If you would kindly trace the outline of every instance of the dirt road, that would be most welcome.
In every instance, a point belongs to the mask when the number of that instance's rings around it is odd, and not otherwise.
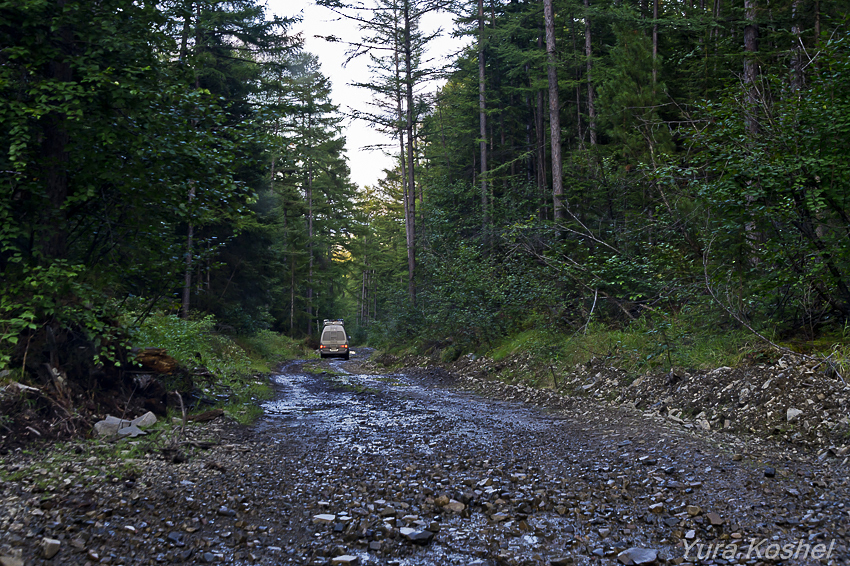
[[[76,479],[94,466],[107,471],[112,463],[82,456],[59,471],[55,492],[33,493],[33,484],[22,479],[3,482],[0,555],[32,564],[156,564],[160,563],[485,565],[490,564],[849,564],[850,500],[846,466],[761,445],[754,451],[745,440],[718,433],[695,434],[648,419],[640,413],[584,404],[555,409],[477,396],[456,387],[445,373],[374,375],[362,373],[356,355],[350,361],[294,362],[273,376],[277,399],[264,404],[265,416],[250,429],[226,423],[190,427],[191,437],[219,442],[211,450],[196,450],[187,463],[173,464],[154,453],[138,461],[139,476],[128,479],[105,473],[86,483]],[[10,468],[51,471],[46,456],[18,454],[5,465]],[[47,561],[37,544],[46,537],[60,542],[57,556]]]

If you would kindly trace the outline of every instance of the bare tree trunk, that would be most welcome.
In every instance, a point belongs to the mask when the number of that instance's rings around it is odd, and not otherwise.
[[[820,43],[820,35],[821,31],[820,20],[820,0],[815,0],[815,25],[814,29],[815,37],[816,42]]]
[[[367,303],[366,298],[367,272],[366,274],[365,263],[364,265],[364,269],[361,274],[361,287],[359,299],[358,310],[358,326],[363,326],[366,318],[365,312],[365,307]]]
[[[450,183],[452,179],[451,172],[451,161],[449,153],[447,147],[442,116],[441,108],[441,104],[438,99],[437,103],[438,117],[439,121],[441,138],[443,149],[445,156],[449,181]]]
[[[420,216],[419,221],[421,227],[424,227],[424,187],[421,180],[417,184],[417,194],[419,201],[419,212]],[[417,147],[417,140],[419,140],[419,135],[416,129],[416,124],[414,121],[413,130],[413,137],[411,141],[413,142],[413,153],[415,161],[415,164],[417,171],[420,167],[420,159],[421,155]]]
[[[527,93],[524,96],[524,101],[528,110],[530,119],[525,122],[525,137],[526,147],[528,150],[528,156],[526,160],[526,180],[530,186],[535,180],[535,166],[536,152],[530,151],[536,146],[532,143],[531,132],[533,128],[533,123],[535,119],[535,112],[534,114],[530,98]],[[528,65],[526,65],[526,72],[528,72]]]
[[[404,41],[407,117],[407,134],[408,176],[409,180],[408,185],[407,199],[408,205],[406,223],[408,246],[407,252],[408,260],[408,290],[410,303],[414,305],[416,300],[415,277],[415,185],[414,158],[412,141],[413,137],[413,114],[414,108],[412,66],[412,23],[410,17],[410,0],[404,0]]]
[[[307,300],[307,311],[308,317],[307,332],[308,336],[312,336],[313,330],[312,320],[313,312],[313,297],[314,293],[313,284],[314,250],[313,195],[312,187],[313,177],[312,157],[308,155],[307,166],[307,181],[305,193],[307,204],[308,251],[308,277]],[[312,116],[308,115],[307,132],[310,132],[312,127]],[[308,152],[312,152],[311,140],[308,140]]]
[[[758,111],[758,92],[756,82],[758,70],[755,56],[758,49],[758,26],[756,22],[757,0],[744,0],[745,16],[747,23],[744,29],[744,45],[745,49],[744,66],[744,81],[748,99],[748,106],[746,119],[748,133],[754,137],[759,134]]]
[[[289,324],[289,335],[294,337],[294,326],[295,306],[296,298],[295,275],[295,254],[291,252],[290,257],[290,301]],[[287,217],[284,213],[284,228],[287,229]]]
[[[577,136],[580,149],[584,149],[585,145],[582,128],[581,98],[580,79],[580,72],[576,68],[576,87],[575,91],[576,97],[576,112]],[[573,53],[578,52],[575,28],[575,17],[570,17],[570,31]]]
[[[653,16],[652,45],[652,75],[653,91],[655,90],[655,86],[657,82],[657,69],[658,47],[658,7],[659,0],[653,0]]]
[[[534,112],[536,142],[537,180],[539,208],[539,217],[542,221],[547,218],[547,206],[548,198],[545,151],[544,95],[543,90],[537,89],[536,108]],[[538,36],[537,43],[538,49],[542,50],[544,47],[545,22],[544,28]],[[531,83],[531,77],[529,79]]]
[[[195,53],[199,54],[202,43],[202,37],[201,18],[202,8],[200,2],[199,2],[196,7],[195,46]],[[196,68],[195,73],[195,88],[200,89],[200,75]]]
[[[189,222],[187,233],[187,248],[185,262],[184,284],[182,298],[181,318],[188,319],[190,312],[190,295],[192,279],[193,244],[194,228],[192,222]],[[189,1],[183,6],[186,8],[181,36],[180,59],[185,60],[188,48],[188,37],[190,32],[193,3]],[[200,44],[200,4],[197,8],[197,24],[195,30],[196,52]],[[194,181],[190,181],[188,197],[189,204],[193,201],[195,194],[195,188]],[[195,89],[200,88],[199,75],[195,72]],[[194,127],[197,121],[192,120]]]
[[[507,129],[505,125],[504,116],[504,110],[503,103],[499,100],[499,114],[500,150],[503,161],[506,154],[507,154],[510,161],[510,174],[512,178],[515,170],[514,166],[513,153],[512,149],[514,144],[511,144],[511,151],[507,151],[506,133]],[[510,99],[511,106],[513,105]]]
[[[404,135],[405,130],[404,126],[405,118],[402,105],[401,76],[399,57],[400,46],[396,43],[394,56],[397,87],[396,94],[396,101],[398,117],[398,131],[400,150],[401,172],[401,178],[405,225],[405,230],[408,259],[410,255],[410,251],[413,247],[413,242],[411,241],[412,233],[408,226],[410,216],[408,194],[407,159]]]
[[[183,5],[185,9],[183,26],[181,34],[181,42],[180,44],[179,59],[184,62],[188,51],[188,37],[191,24],[191,16],[193,11],[192,2],[190,1]]]
[[[553,187],[553,216],[555,220],[564,218],[563,199],[563,189],[561,147],[560,109],[556,62],[556,46],[552,0],[543,0],[545,25],[547,58],[547,69],[549,93],[549,109],[551,144],[551,152]]]
[[[187,237],[187,246],[185,260],[185,265],[184,284],[182,296],[182,304],[181,315],[183,319],[188,319],[190,312],[190,296],[192,280],[193,240],[194,231],[193,224],[190,220],[188,224]],[[190,181],[190,186],[188,194],[188,200],[190,204],[193,201],[195,193],[194,181]]]
[[[480,170],[480,195],[482,211],[482,236],[486,246],[488,241],[489,227],[487,180],[487,134],[486,111],[485,82],[485,61],[484,57],[485,41],[485,26],[483,8],[483,0],[478,0],[478,18],[479,22],[478,53],[479,83],[479,142],[480,158],[479,162]]]
[[[793,54],[791,62],[791,83],[792,89],[796,94],[803,86],[803,67],[802,38],[800,22],[798,11],[799,11],[800,0],[794,0],[792,3],[792,34],[794,38]]]
[[[590,0],[584,0],[585,12],[585,51],[587,71],[587,103],[589,123],[589,131],[590,143],[593,148],[597,145],[596,120],[596,115],[594,99],[594,91],[592,77],[592,40],[591,21],[589,13]]]
[[[710,36],[715,38],[719,36],[719,30],[717,24],[719,20],[721,8],[721,0],[714,0],[714,4],[712,12],[713,16],[713,20],[714,25],[712,29]]]
[[[544,108],[544,91],[538,88],[537,93],[536,127],[537,143],[538,173],[539,200],[540,202],[540,211],[539,215],[541,219],[547,219],[548,185],[546,163],[546,154]]]

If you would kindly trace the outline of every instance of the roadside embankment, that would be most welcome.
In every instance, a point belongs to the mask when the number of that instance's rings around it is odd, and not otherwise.
[[[666,420],[685,429],[730,433],[776,441],[792,449],[815,450],[820,458],[850,459],[850,389],[841,376],[829,371],[829,367],[812,360],[786,355],[773,362],[693,371],[649,372],[636,376],[596,359],[560,371],[535,366],[528,355],[516,354],[497,361],[487,357],[465,356],[450,364],[438,364],[432,358],[409,356],[399,358],[383,353],[371,362],[379,367],[409,368],[421,377],[455,382],[458,386],[507,399],[545,404],[582,401],[634,408]],[[552,376],[545,386],[530,386],[531,377],[547,373]]]

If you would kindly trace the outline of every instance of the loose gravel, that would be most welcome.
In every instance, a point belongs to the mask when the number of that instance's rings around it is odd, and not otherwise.
[[[390,374],[354,355],[352,361],[292,362],[271,377],[278,397],[264,405],[264,417],[254,426],[244,427],[223,419],[173,429],[154,444],[141,439],[70,443],[35,452],[15,451],[4,456],[0,473],[0,564],[319,564],[456,565],[771,564],[849,564],[850,489],[846,465],[840,457],[819,458],[818,451],[694,425],[688,429],[660,412],[648,413],[621,403],[616,408],[591,397],[571,397],[428,368]]]

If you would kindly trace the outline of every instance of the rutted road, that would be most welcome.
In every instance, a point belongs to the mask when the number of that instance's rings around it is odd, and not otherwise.
[[[354,556],[362,563],[443,564],[503,563],[523,564],[616,562],[631,547],[654,551],[659,560],[706,562],[751,563],[783,557],[792,544],[791,562],[811,562],[811,551],[830,555],[821,562],[847,562],[846,530],[850,516],[846,477],[814,463],[762,461],[710,438],[696,437],[658,425],[639,414],[599,408],[597,413],[578,417],[516,403],[484,399],[459,390],[430,386],[404,375],[349,374],[345,362],[325,362],[329,373],[316,375],[293,363],[274,378],[280,397],[265,406],[266,416],[254,431],[284,449],[280,459],[289,465],[284,499],[294,512],[288,533],[292,560],[322,563],[340,555]],[[421,546],[408,539],[427,539],[433,531],[433,539]]]
[[[71,483],[58,506],[37,512],[39,496],[27,493],[27,483],[2,486],[10,519],[0,525],[16,538],[0,544],[0,556],[16,552],[30,564],[158,563],[475,565],[562,564],[597,565],[634,562],[718,564],[847,564],[850,505],[846,466],[800,456],[790,460],[726,435],[698,436],[660,424],[636,412],[599,407],[556,410],[485,398],[412,375],[371,375],[358,372],[358,356],[351,361],[291,362],[272,377],[277,397],[264,405],[265,416],[250,429],[222,423],[189,428],[197,438],[218,437],[220,445],[197,453],[186,464],[171,464],[154,455],[140,461],[141,475],[131,480],[103,478],[103,483],[79,495]],[[35,545],[42,536],[62,537],[62,551],[50,561],[40,559]]]

